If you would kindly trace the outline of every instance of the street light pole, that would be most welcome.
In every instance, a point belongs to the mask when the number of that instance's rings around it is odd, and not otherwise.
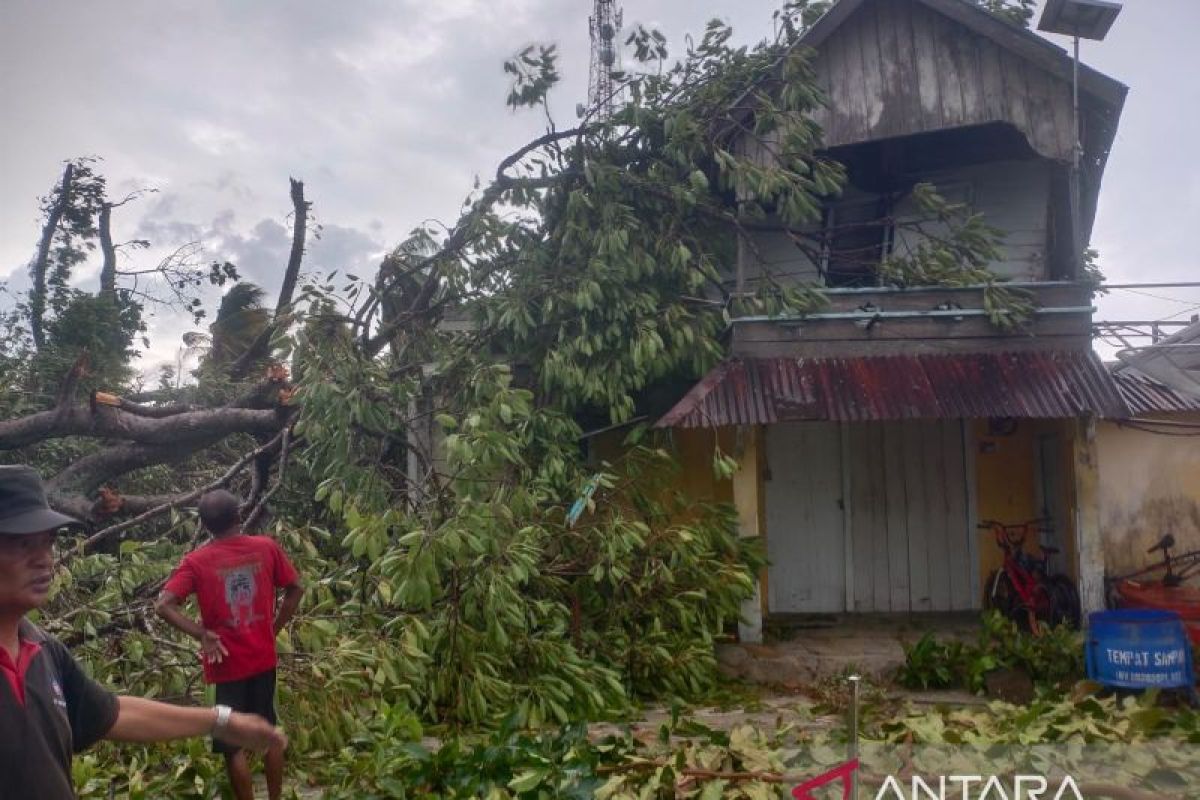
[[[1047,0],[1038,28],[1043,31],[1068,35],[1073,38],[1072,84],[1072,109],[1073,141],[1070,172],[1070,209],[1072,233],[1072,266],[1077,280],[1082,276],[1085,261],[1084,254],[1087,243],[1082,232],[1081,164],[1083,156],[1079,95],[1080,39],[1085,38],[1098,41],[1104,39],[1121,9],[1121,4],[1109,0]]]

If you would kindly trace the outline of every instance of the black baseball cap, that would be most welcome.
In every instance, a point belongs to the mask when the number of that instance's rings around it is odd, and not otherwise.
[[[46,500],[44,487],[38,473],[30,467],[23,465],[0,466],[0,535],[32,534],[64,527],[82,525],[78,520],[50,509]]]

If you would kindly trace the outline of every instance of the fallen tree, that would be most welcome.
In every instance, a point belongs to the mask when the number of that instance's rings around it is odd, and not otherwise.
[[[769,272],[751,283],[734,268],[739,247],[753,251],[761,231],[780,232],[818,263],[831,231],[817,223],[846,180],[842,166],[823,155],[811,112],[823,100],[798,39],[811,8],[791,2],[777,15],[779,36],[754,48],[732,48],[729,29],[717,22],[673,64],[660,35],[639,29],[629,41],[643,67],[620,80],[621,102],[611,118],[588,113],[571,129],[556,127],[511,152],[451,225],[419,228],[366,278],[299,282],[309,210],[300,181],[290,183],[295,230],[280,294],[269,314],[247,290],[227,293],[194,384],[144,392],[128,374],[142,302],[111,272],[97,296],[61,291],[57,300],[27,304],[27,322],[44,330],[27,353],[27,396],[0,426],[0,450],[45,466],[54,504],[91,522],[72,575],[86,575],[81,594],[112,584],[97,573],[114,568],[118,589],[101,596],[133,608],[92,608],[83,636],[119,666],[134,647],[142,660],[160,638],[141,615],[169,557],[196,539],[181,512],[207,487],[231,484],[245,495],[250,520],[273,518],[319,580],[310,594],[295,656],[311,681],[334,681],[348,662],[370,674],[371,685],[427,720],[463,725],[495,721],[514,712],[520,725],[602,715],[642,695],[698,695],[715,680],[713,644],[751,593],[762,555],[738,538],[728,510],[681,495],[672,487],[670,444],[634,423],[653,411],[652,398],[687,385],[724,354],[727,318],[740,313],[807,312],[823,304],[821,288]],[[898,283],[988,283],[997,237],[980,218],[918,187],[932,230],[913,255],[888,259],[883,272]],[[512,106],[542,108],[557,79],[555,50],[530,47],[509,63]],[[51,204],[46,226],[65,246],[40,248],[34,271],[67,277],[79,257],[66,246],[91,230],[66,231]],[[55,338],[80,309],[125,319],[115,340]],[[590,428],[617,426],[626,441],[608,461],[584,456]],[[189,280],[234,278],[227,265],[212,265]],[[82,214],[116,208],[94,192]],[[733,461],[718,449],[712,467],[727,478]],[[162,672],[157,679],[179,691],[180,673]],[[324,662],[310,655],[323,647],[336,653]],[[62,257],[40,266],[43,250]],[[74,367],[53,372],[69,353]],[[567,518],[576,501],[587,511]]]

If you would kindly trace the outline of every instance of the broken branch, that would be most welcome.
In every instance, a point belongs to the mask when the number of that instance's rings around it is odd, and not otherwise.
[[[80,544],[80,548],[85,551],[92,549],[98,544],[111,536],[126,530],[170,511],[195,501],[206,492],[225,487],[250,463],[259,456],[279,444],[287,427],[268,443],[244,455],[222,475],[211,483],[178,496],[151,509],[127,521],[102,529],[86,539]]]

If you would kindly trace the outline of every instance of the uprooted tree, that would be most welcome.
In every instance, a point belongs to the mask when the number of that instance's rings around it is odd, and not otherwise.
[[[591,716],[622,707],[633,695],[694,694],[709,686],[714,673],[712,644],[750,594],[761,556],[736,536],[729,510],[696,502],[671,490],[669,442],[637,423],[662,396],[694,379],[721,357],[728,317],[743,313],[807,312],[823,304],[820,288],[768,273],[749,289],[733,275],[738,245],[752,248],[757,231],[782,231],[817,264],[829,230],[815,223],[846,180],[842,167],[824,156],[810,110],[823,101],[798,38],[817,4],[793,2],[776,14],[778,37],[752,48],[732,47],[729,28],[717,23],[673,65],[660,34],[638,28],[627,42],[644,68],[621,77],[618,111],[547,132],[513,151],[445,229],[423,226],[385,258],[374,276],[300,282],[309,210],[300,182],[292,181],[293,247],[273,310],[253,287],[234,285],[208,334],[190,339],[206,350],[192,383],[146,390],[131,386],[134,323],[113,342],[55,340],[55,325],[108,293],[133,321],[142,306],[116,272],[94,296],[71,290],[56,306],[54,243],[101,241],[113,205],[103,195],[46,206],[46,232],[32,268],[35,288],[6,330],[27,330],[29,339],[6,339],[4,386],[23,390],[0,423],[0,450],[45,469],[55,505],[92,523],[73,558],[65,597],[78,604],[71,622],[76,642],[91,642],[116,663],[137,653],[123,680],[157,680],[162,691],[181,691],[190,665],[143,613],[172,555],[195,538],[185,510],[206,487],[233,486],[245,494],[250,528],[274,519],[305,565],[319,572],[294,641],[296,672],[321,683],[327,694],[294,700],[311,711],[342,687],[359,697],[362,683],[429,720],[483,723],[514,712],[520,724]],[[916,190],[934,230],[919,249],[886,262],[883,273],[898,283],[988,284],[998,238],[982,220],[923,187]],[[554,48],[529,48],[505,66],[513,78],[512,107],[542,107],[557,78]],[[627,439],[607,462],[584,454],[588,430],[616,425]],[[188,272],[191,281],[237,277],[228,265]],[[316,726],[301,735],[328,746],[334,737]],[[718,450],[712,468],[727,477],[733,461]],[[568,509],[580,497],[587,511],[568,520]],[[37,366],[53,354],[58,373]]]

